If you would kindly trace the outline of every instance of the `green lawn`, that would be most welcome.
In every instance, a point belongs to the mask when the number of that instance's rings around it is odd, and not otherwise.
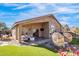
[[[40,47],[28,46],[0,46],[0,56],[57,56],[58,54],[45,48]]]

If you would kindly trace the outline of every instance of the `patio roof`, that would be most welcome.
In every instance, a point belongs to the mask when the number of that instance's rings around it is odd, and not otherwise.
[[[59,22],[52,14],[47,14],[49,15],[45,15],[37,17],[32,18],[19,21],[15,22],[12,27],[13,28],[17,25],[22,23],[27,22],[33,21],[39,18],[47,16],[46,17],[52,16],[52,18],[54,18],[59,25],[62,26]]]

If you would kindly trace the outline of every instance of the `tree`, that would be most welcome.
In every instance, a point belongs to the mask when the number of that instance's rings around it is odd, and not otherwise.
[[[79,35],[79,27],[72,27],[71,30],[72,32],[78,35]]]
[[[75,32],[77,34],[79,34],[79,28],[77,26]]]
[[[64,32],[66,32],[70,31],[70,29],[68,25],[67,24],[62,28],[64,28]]]
[[[1,22],[0,23],[0,31],[3,33],[5,33],[6,30],[10,30],[9,29],[6,25],[5,23]]]

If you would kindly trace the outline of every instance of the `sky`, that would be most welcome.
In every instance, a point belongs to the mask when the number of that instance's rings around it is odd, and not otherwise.
[[[79,3],[0,3],[0,22],[5,22],[8,27],[11,27],[15,22],[23,20],[37,17],[45,15],[50,14],[54,15],[59,22],[63,25],[68,24],[70,28],[71,27],[74,26],[79,27]]]

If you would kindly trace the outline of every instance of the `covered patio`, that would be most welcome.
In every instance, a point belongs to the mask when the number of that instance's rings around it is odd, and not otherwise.
[[[22,30],[17,34],[21,33],[20,34],[20,39],[21,37],[20,41],[23,42],[24,41],[25,42],[29,42],[34,43],[42,41],[41,42],[41,43],[47,41],[45,40],[49,39],[49,22],[38,22],[36,23],[32,22],[34,23],[30,23],[28,24],[26,23],[22,24],[20,29]]]
[[[50,40],[51,36],[50,37],[51,31],[55,30],[54,29],[57,31],[61,31],[61,24],[56,20],[54,16],[50,15],[47,15],[43,16],[30,19],[17,22],[13,25],[12,30],[12,35],[14,39],[14,40],[18,40],[19,43],[20,41],[20,43],[24,41],[25,42],[26,41],[27,42],[31,42],[29,41],[34,42],[43,42],[41,41],[45,42],[49,40]]]

